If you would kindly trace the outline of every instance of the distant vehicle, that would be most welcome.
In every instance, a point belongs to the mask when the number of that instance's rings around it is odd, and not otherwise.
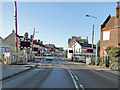
[[[86,62],[86,60],[85,56],[75,56],[74,60],[75,59],[74,61]]]
[[[48,60],[52,61],[53,59],[51,55],[52,54],[46,54],[46,55],[45,59]]]

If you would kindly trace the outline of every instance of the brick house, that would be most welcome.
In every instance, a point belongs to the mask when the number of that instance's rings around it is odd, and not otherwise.
[[[111,16],[110,14],[101,26],[101,34],[100,49],[100,55],[101,57],[104,56],[105,49],[110,46],[120,47],[120,2],[117,2],[116,11],[116,15],[112,17]]]
[[[2,54],[2,50],[1,50],[3,38],[1,36],[0,38],[0,60],[1,62]]]
[[[16,52],[15,49],[15,32],[16,31],[12,30],[12,34],[11,32],[7,37],[3,39],[2,44],[2,46],[9,47],[11,53],[15,53]],[[28,37],[28,33],[24,34],[27,36],[23,36],[17,35],[18,42],[17,43],[18,49],[18,53],[24,53],[25,52],[23,48],[21,50],[19,47],[20,40],[27,39],[25,40],[29,40],[31,39],[25,37]],[[28,54],[29,53],[30,49],[31,48],[27,48],[26,50]]]
[[[2,43],[3,39],[4,38],[0,37],[0,46],[2,46]]]
[[[15,53],[15,34],[14,29],[11,34],[9,34],[4,40],[3,38],[2,45],[3,46],[8,46],[10,48],[10,52]],[[20,52],[20,49],[18,47],[18,52]],[[18,45],[19,47],[19,43],[18,41]],[[18,40],[19,42],[19,37]]]

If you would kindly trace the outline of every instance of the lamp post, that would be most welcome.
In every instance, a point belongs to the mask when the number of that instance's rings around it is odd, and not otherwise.
[[[97,45],[99,33],[98,32],[98,36],[96,33],[96,60],[95,64],[97,65],[98,58],[97,57],[97,50],[98,46]],[[96,19],[97,21],[97,32],[98,30],[98,18],[94,16],[88,15],[85,16],[87,17],[91,17]]]

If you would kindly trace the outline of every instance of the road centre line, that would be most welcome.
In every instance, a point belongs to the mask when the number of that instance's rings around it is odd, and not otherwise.
[[[73,81],[76,89],[79,90],[79,88],[75,80],[73,75],[72,74],[69,69],[66,68],[72,78]]]
[[[82,86],[80,83],[80,87],[83,89],[81,90],[84,90],[83,84]]]
[[[78,80],[77,76],[75,76],[76,80]]]
[[[78,81],[78,77],[74,74],[72,70],[64,65],[65,67],[68,71],[72,78],[75,85],[75,88],[78,90],[79,90],[79,87],[80,86],[81,89],[84,90],[85,90],[82,84],[81,84],[78,86],[76,81],[77,79]],[[76,80],[74,79],[75,77],[76,79]]]
[[[78,79],[78,78],[70,68],[68,68],[69,70],[73,75],[76,79],[77,81]]]

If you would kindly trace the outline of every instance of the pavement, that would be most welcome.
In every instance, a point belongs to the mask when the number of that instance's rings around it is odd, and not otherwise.
[[[104,66],[89,65],[85,64],[86,67],[90,69],[101,71],[107,72],[115,75],[120,76],[120,73],[117,71],[110,70],[110,69]],[[63,58],[67,61],[72,62],[70,59]],[[73,62],[77,65],[80,65],[80,62]]]
[[[39,61],[38,63],[36,58],[36,62],[35,60],[33,64],[33,62],[30,62],[26,65],[0,65],[0,74],[2,77],[1,76],[0,81],[3,80],[7,79],[14,76],[29,70],[37,66],[37,65],[41,65],[43,63]]]
[[[2,75],[2,79],[0,80],[4,80],[11,77],[21,73],[29,70],[33,68],[34,67],[36,66],[34,65],[1,65],[0,69],[2,69],[0,71],[2,71],[0,74]]]
[[[89,65],[86,67],[91,68],[95,70],[107,72],[115,75],[120,76],[119,72],[117,71],[110,70],[109,68],[102,66]]]

